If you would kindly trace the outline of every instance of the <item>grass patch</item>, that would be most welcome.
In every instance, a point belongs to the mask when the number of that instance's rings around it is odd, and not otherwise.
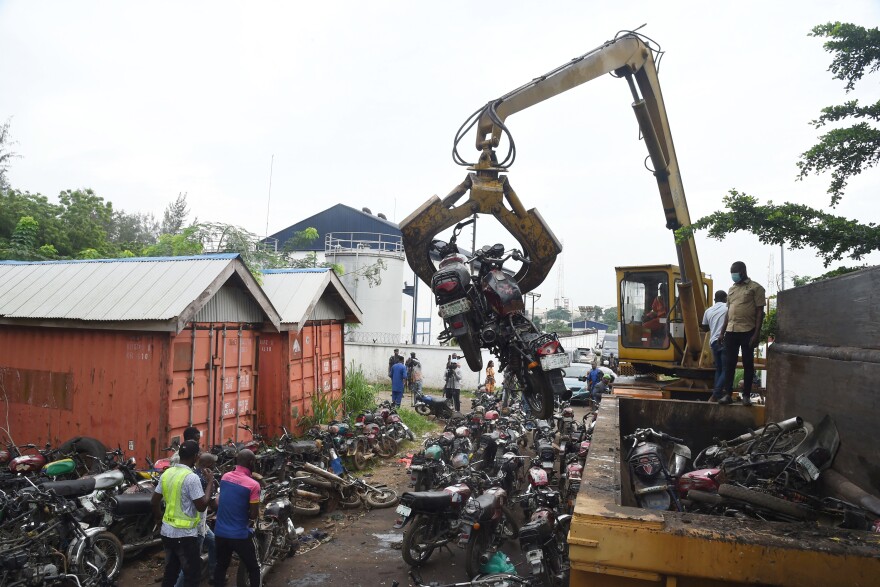
[[[427,432],[433,432],[439,425],[422,416],[413,410],[408,408],[401,407],[397,412],[401,419],[410,429],[417,438]]]

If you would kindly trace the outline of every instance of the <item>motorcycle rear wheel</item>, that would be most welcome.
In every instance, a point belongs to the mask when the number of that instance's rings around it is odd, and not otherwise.
[[[415,411],[419,414],[423,416],[430,416],[431,412],[430,408],[426,405],[422,403],[417,403],[415,406]]]
[[[428,561],[435,548],[428,546],[430,525],[430,520],[426,516],[418,515],[404,534],[402,545],[402,556],[404,561],[414,568]]]
[[[470,369],[475,372],[481,371],[483,366],[482,357],[479,346],[474,339],[474,334],[471,329],[467,334],[455,337]]]
[[[364,497],[364,500],[368,506],[375,509],[388,508],[398,504],[399,497],[396,491],[390,488],[383,487],[376,491],[368,491]]]
[[[523,392],[523,401],[527,402],[529,407],[531,416],[537,419],[549,419],[553,412],[554,406],[553,390],[549,386],[535,385],[531,381]],[[541,377],[541,374],[534,376],[530,375],[530,379]]]
[[[293,496],[291,499],[291,505],[293,512],[300,515],[309,517],[317,515],[320,513],[320,504],[317,502],[302,498]]]
[[[721,484],[718,490],[718,494],[724,497],[741,501],[794,518],[801,520],[809,520],[812,516],[812,512],[808,509],[792,502],[768,494],[742,487],[726,484]]]

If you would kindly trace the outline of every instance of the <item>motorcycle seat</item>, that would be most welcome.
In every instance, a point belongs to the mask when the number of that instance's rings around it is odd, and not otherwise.
[[[293,454],[303,454],[314,453],[318,451],[315,441],[307,441],[297,441],[291,442],[286,445],[286,451],[290,452]]]
[[[121,516],[146,514],[152,511],[152,507],[151,503],[152,497],[152,493],[133,493],[131,494],[122,494],[114,497],[114,513]]]
[[[407,492],[403,494],[401,502],[414,510],[420,511],[431,512],[441,511],[446,509],[452,504],[452,495],[443,491],[426,491],[422,492]]]
[[[60,497],[74,497],[87,495],[95,490],[95,478],[82,478],[75,480],[46,482],[41,485],[42,489],[46,490],[50,490]]]
[[[522,544],[540,544],[546,541],[552,533],[552,526],[545,520],[535,520],[527,523],[522,526],[519,533],[519,539]]]

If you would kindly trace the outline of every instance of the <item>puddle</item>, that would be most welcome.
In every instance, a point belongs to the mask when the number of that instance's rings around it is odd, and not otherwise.
[[[399,543],[402,541],[402,534],[398,533],[372,533],[372,535],[378,539],[377,549],[374,551],[377,553],[398,552],[392,549],[392,544]]]
[[[287,587],[319,587],[330,580],[330,574],[326,573],[310,573],[299,579],[291,580],[287,582]]]

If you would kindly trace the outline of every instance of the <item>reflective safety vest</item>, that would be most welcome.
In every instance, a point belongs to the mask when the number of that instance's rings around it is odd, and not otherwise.
[[[166,470],[161,477],[161,485],[162,493],[165,503],[165,509],[163,517],[164,522],[175,528],[184,529],[196,528],[200,520],[198,513],[194,516],[187,515],[183,510],[181,501],[183,484],[186,477],[194,474],[189,468],[181,466],[175,466]]]

